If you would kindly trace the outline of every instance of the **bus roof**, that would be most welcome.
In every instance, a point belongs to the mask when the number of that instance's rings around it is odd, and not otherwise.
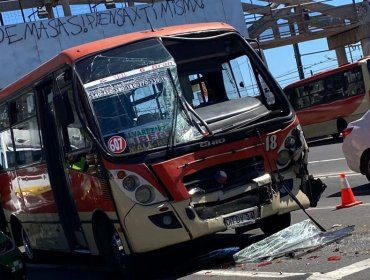
[[[63,65],[67,64],[72,65],[74,61],[94,53],[100,51],[143,39],[164,36],[184,35],[189,33],[198,32],[207,32],[216,30],[235,31],[233,27],[225,23],[219,22],[215,22],[211,23],[202,23],[181,25],[158,28],[158,29],[129,33],[108,38],[102,39],[84,44],[64,50],[48,61],[38,67],[18,80],[1,90],[0,91],[0,100],[8,97],[12,93],[21,89],[28,85],[33,81],[37,81],[38,79]]]
[[[329,76],[333,74],[348,70],[354,68],[360,64],[360,63],[369,59],[370,57],[365,57],[356,61],[356,62],[344,64],[336,68],[323,71],[313,75],[313,76],[297,81],[285,87],[284,90],[287,89],[301,86],[310,82],[316,81],[318,79]]]

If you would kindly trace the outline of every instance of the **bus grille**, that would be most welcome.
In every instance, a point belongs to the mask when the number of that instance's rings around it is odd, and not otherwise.
[[[241,186],[251,182],[255,178],[264,175],[264,165],[262,157],[253,157],[251,158],[245,159],[233,162],[225,163],[206,168],[187,176],[183,177],[183,182],[189,192],[194,189],[200,189],[204,194],[216,191],[221,189],[226,190]]]
[[[234,212],[252,207],[266,204],[271,202],[272,196],[272,190],[271,186],[263,186],[259,188],[243,194],[237,197],[234,197],[230,199],[221,201],[204,203],[194,205],[194,209],[200,219],[204,220],[214,218],[218,216],[228,214]]]

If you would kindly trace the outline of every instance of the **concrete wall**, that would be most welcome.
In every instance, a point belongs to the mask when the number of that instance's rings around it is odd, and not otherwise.
[[[239,30],[245,37],[247,32],[242,7],[240,0],[177,0],[166,2],[157,2],[153,4],[108,10],[95,13],[78,15],[62,18],[49,19],[15,25],[0,26],[0,88],[4,87],[51,58],[64,49],[95,40],[131,32],[150,29],[150,24],[154,28],[173,25],[202,22],[220,21],[229,23]]]

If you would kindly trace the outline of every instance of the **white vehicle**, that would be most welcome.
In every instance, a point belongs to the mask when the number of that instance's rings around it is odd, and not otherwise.
[[[344,139],[343,142],[342,149],[348,165],[350,169],[354,171],[362,174],[366,176],[370,182],[370,110],[359,119],[348,124],[347,128],[342,133]]]

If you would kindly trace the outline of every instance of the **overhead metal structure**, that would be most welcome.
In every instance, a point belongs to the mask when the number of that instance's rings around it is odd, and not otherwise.
[[[249,3],[242,3],[246,16],[246,23],[250,37],[259,39],[262,49],[273,48],[321,38],[327,38],[329,49],[335,50],[339,64],[343,64],[348,62],[345,50],[345,46],[354,43],[361,42],[364,55],[370,55],[370,30],[369,26],[370,18],[370,6],[367,0],[359,3],[349,0],[349,4],[338,6],[330,5],[330,0],[317,1],[305,0],[259,0],[257,5],[252,1]]]
[[[307,0],[273,0],[273,2],[267,2],[266,6],[244,3],[242,4],[244,10],[247,14],[246,21],[248,27],[249,35],[254,38],[259,38],[264,48],[271,48],[280,46],[319,38],[328,37],[357,27],[360,22],[358,12],[360,4],[351,4],[340,6],[334,6],[324,3],[329,1],[316,2]]]

